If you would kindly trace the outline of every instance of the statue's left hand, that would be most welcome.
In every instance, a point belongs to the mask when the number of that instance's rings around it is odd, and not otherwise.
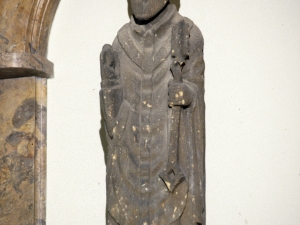
[[[193,100],[194,96],[194,92],[191,87],[189,87],[186,83],[180,82],[170,81],[169,84],[169,106],[174,106],[172,105],[179,106],[187,106],[191,104]]]

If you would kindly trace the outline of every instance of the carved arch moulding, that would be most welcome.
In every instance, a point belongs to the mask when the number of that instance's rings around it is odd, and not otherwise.
[[[48,40],[53,20],[60,0],[0,0],[0,11],[1,15],[0,22],[0,224],[11,225],[21,224],[40,225],[46,224],[46,128],[47,96],[47,78],[53,77],[53,63],[47,59]]]

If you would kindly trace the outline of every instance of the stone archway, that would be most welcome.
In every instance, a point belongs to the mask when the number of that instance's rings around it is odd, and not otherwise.
[[[1,0],[0,5],[1,18],[0,23],[0,224],[12,225],[19,224],[42,225],[46,224],[46,134],[47,90],[47,78],[53,77],[53,63],[47,60],[47,54],[48,40],[53,20],[60,0]]]

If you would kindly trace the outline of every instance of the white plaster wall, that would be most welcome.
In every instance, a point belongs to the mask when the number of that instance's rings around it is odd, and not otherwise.
[[[206,118],[207,216],[207,225],[300,225],[300,0],[237,0],[233,1],[201,0],[183,0],[181,4],[180,13],[191,18],[202,30],[205,40],[206,82]],[[100,120],[98,91],[100,81],[98,57],[103,44],[112,42],[119,28],[129,20],[126,0],[62,0],[58,9],[51,33],[48,58],[55,63],[55,78],[49,81],[48,114],[48,166],[47,225],[105,225],[105,163],[99,136]]]

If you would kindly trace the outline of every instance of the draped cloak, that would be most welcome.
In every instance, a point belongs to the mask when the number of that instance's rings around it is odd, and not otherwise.
[[[204,144],[205,138],[204,109],[204,72],[203,49],[203,37],[197,26],[190,20],[181,16],[174,5],[170,4],[158,17],[148,24],[144,25],[137,25],[133,19],[122,27],[112,45],[113,49],[118,54],[118,63],[116,67],[120,76],[119,80],[102,80],[102,88],[100,94],[102,112],[104,116],[108,144],[107,165],[107,209],[108,213],[107,224],[136,225],[163,225],[174,224],[189,225],[198,224],[205,225],[205,168],[204,161],[205,157]],[[168,84],[173,78],[170,68],[172,62],[171,45],[172,27],[182,19],[189,24],[190,34],[189,45],[190,53],[182,72],[183,82],[187,84],[194,93],[194,99],[190,105],[182,108],[179,133],[180,139],[178,153],[179,166],[185,177],[185,182],[180,183],[173,193],[169,192],[166,185],[159,175],[167,166],[169,153],[170,129],[172,110],[168,105]]]

